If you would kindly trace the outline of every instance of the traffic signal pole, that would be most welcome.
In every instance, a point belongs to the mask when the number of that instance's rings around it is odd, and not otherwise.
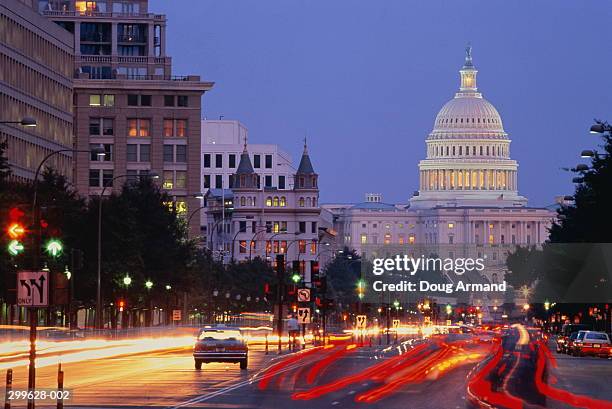
[[[280,354],[282,351],[282,331],[283,329],[282,318],[283,300],[282,295],[284,290],[283,286],[284,282],[284,274],[285,270],[284,255],[277,255],[276,258],[277,266],[276,264],[277,276],[277,295],[278,313],[277,324],[278,346],[278,353]]]

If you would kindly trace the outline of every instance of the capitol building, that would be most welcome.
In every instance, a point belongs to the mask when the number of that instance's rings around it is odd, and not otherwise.
[[[453,98],[443,106],[436,116],[432,130],[426,138],[425,158],[418,163],[419,188],[406,204],[386,204],[380,194],[366,194],[365,201],[355,204],[326,204],[321,207],[331,213],[338,240],[337,245],[365,253],[368,248],[386,246],[403,248],[422,245],[434,247],[440,256],[463,257],[471,255],[485,258],[490,261],[484,277],[491,283],[501,280],[505,271],[505,256],[515,245],[538,245],[548,239],[548,228],[557,213],[551,208],[527,207],[527,199],[518,193],[517,161],[511,159],[510,140],[504,129],[502,119],[496,108],[484,98],[477,86],[477,70],[472,60],[471,48],[467,47],[464,65],[460,69],[460,86]]]

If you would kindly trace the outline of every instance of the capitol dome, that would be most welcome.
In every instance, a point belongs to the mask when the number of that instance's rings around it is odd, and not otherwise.
[[[439,112],[436,118],[434,125],[433,133],[440,131],[483,131],[504,132],[501,118],[495,107],[488,101],[481,97],[456,97],[446,103]]]
[[[477,70],[472,61],[471,48],[467,47],[464,65],[460,69],[460,86],[454,97],[443,106],[436,117],[433,129],[426,139],[426,158],[419,163],[420,179],[418,195],[411,199],[411,206],[425,208],[441,206],[474,206],[478,207],[495,206],[521,206],[526,203],[526,199],[518,195],[517,164],[510,156],[510,140],[503,127],[501,116],[495,107],[481,95],[476,84]]]

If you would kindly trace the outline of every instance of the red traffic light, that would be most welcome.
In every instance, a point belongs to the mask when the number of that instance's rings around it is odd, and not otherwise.
[[[22,210],[17,207],[14,207],[10,209],[8,214],[10,220],[15,221],[23,217],[25,214]]]
[[[22,237],[25,233],[25,228],[19,223],[15,222],[13,223],[12,223],[8,226],[7,231],[8,236],[12,239],[18,239]]]

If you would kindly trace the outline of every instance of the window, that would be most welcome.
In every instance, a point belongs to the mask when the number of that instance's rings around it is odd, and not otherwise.
[[[409,238],[409,244],[414,244],[415,242],[415,237],[414,235],[410,235]]]
[[[177,106],[182,107],[187,107],[188,105],[188,96],[180,95],[178,96],[177,97]]]
[[[266,205],[267,207],[271,207],[272,205],[272,199],[271,197],[267,197],[266,200]]]
[[[150,137],[150,119],[143,119],[127,118],[128,128],[128,137]]]
[[[89,187],[100,187],[100,170],[98,169],[90,169],[89,174]]]
[[[143,106],[151,106],[152,102],[152,96],[150,95],[140,95],[140,105]]]
[[[174,187],[174,172],[172,171],[164,171],[163,174],[163,180],[162,185],[163,189],[173,189]]]
[[[239,243],[239,251],[241,254],[245,254],[247,251],[247,245],[245,240],[241,240]]]
[[[454,227],[454,222],[449,222],[448,224],[448,228],[451,229],[455,228]]]
[[[101,155],[92,152],[90,155],[90,161],[103,161],[108,162],[113,160],[113,144],[90,144],[90,149],[92,150],[98,148],[103,148],[105,155]]]
[[[185,145],[176,145],[176,162],[181,163],[186,163],[187,161],[187,146]]]
[[[222,175],[215,175],[215,188],[222,189],[223,187],[223,180]]]
[[[265,155],[265,168],[270,169],[272,168],[272,155]]]
[[[106,107],[112,107],[114,106],[115,96],[111,94],[107,94],[103,95],[103,105]]]
[[[367,235],[365,234],[361,234],[360,239],[360,243],[363,244],[367,244]]]
[[[178,137],[186,137],[187,135],[187,120],[183,119],[177,119],[176,122],[176,129],[175,136]]]
[[[139,161],[142,162],[150,162],[150,144],[140,144],[139,147],[140,154],[139,155]]]
[[[134,94],[128,94],[127,97],[127,105],[130,106],[138,106],[138,95]]]
[[[261,156],[257,154],[253,156],[253,164],[254,168],[260,168],[261,166]]]
[[[265,181],[265,187],[272,187],[272,176],[270,175],[266,175],[264,179]]]
[[[163,124],[163,136],[166,137],[172,137],[174,133],[173,124],[173,120],[171,119],[164,119]]]
[[[165,144],[163,148],[163,161],[166,162],[174,162],[174,158],[173,153],[174,145],[171,145]]]
[[[174,95],[164,95],[164,106],[167,107],[171,107],[175,106],[175,99]]]
[[[211,180],[210,179],[210,175],[204,175],[204,188],[209,189],[210,189],[210,184]]]
[[[211,166],[211,155],[209,154],[204,154],[204,168],[210,168]]]
[[[280,207],[286,207],[286,198],[283,196],[281,196],[280,199],[280,204],[279,202]]]
[[[175,174],[175,187],[178,189],[186,189],[187,179],[187,175],[186,171],[176,171]]]
[[[311,233],[317,233],[317,222],[311,222]]]
[[[452,235],[448,235],[448,243],[450,244],[454,244],[454,236]]]
[[[103,170],[102,171],[102,187],[106,186],[110,186],[112,182],[113,176],[113,170],[109,170],[105,169]]]
[[[107,136],[111,136],[114,135],[114,120],[111,118],[101,118],[102,124],[102,129],[103,135]]]
[[[280,175],[279,177],[278,175],[278,188],[281,189],[285,189],[285,177],[284,175]]]
[[[276,195],[273,199],[273,207],[279,207],[279,199]]]
[[[305,199],[302,197],[300,197],[299,200],[299,207],[304,207],[305,203]]]
[[[391,244],[392,238],[391,234],[390,233],[386,233],[384,236],[384,244],[387,245]]]
[[[494,244],[494,235],[490,234],[488,240],[489,244]]]
[[[90,118],[89,125],[89,134],[92,135],[100,135],[101,128],[100,124],[101,120],[101,118]]]
[[[216,154],[215,157],[215,167],[218,168],[222,168],[223,166],[223,155],[221,154]]]
[[[299,253],[301,254],[305,254],[306,252],[306,244],[305,240],[299,240],[298,243]]]
[[[137,160],[137,151],[138,145],[134,144],[127,144],[127,153],[126,158],[128,162],[136,162]]]
[[[228,160],[228,164],[229,168],[236,168],[236,155],[234,154],[229,154]]]
[[[305,233],[306,231],[306,222],[300,221],[299,224],[299,233]]]
[[[92,106],[101,106],[101,96],[99,95],[90,95],[89,98],[89,105]]]

